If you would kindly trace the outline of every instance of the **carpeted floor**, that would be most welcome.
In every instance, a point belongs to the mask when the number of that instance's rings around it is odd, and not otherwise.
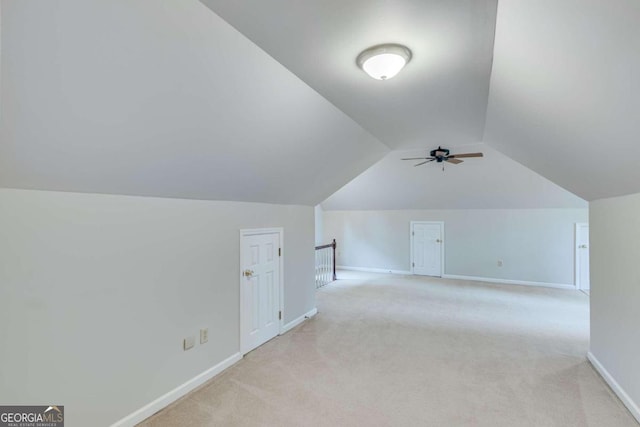
[[[494,427],[543,426],[638,426],[636,422],[586,360],[589,335],[588,297],[582,292],[418,277],[341,272],[337,281],[320,290],[317,296],[318,315],[290,332],[267,343],[201,388],[144,422],[144,426],[488,426]]]

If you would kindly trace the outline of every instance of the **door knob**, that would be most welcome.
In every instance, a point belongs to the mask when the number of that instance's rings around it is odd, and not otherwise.
[[[437,244],[438,243],[441,243],[443,241],[440,239],[436,239]]]
[[[587,246],[586,244],[582,244],[584,245],[580,245],[579,248],[585,248],[586,250]]]
[[[253,275],[254,271],[248,269],[244,271],[243,274],[246,277],[251,277]]]

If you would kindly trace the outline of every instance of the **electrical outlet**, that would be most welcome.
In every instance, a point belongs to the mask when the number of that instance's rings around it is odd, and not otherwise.
[[[500,267],[504,266],[503,265],[503,260],[498,260],[497,262],[497,266]]]
[[[183,340],[183,347],[185,351],[190,349],[194,347],[195,343],[195,337],[193,336],[189,336]]]
[[[204,343],[208,342],[208,328],[205,328],[200,330],[200,344],[204,344]]]

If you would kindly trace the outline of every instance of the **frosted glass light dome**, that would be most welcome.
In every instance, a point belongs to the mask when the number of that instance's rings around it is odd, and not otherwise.
[[[371,77],[378,80],[387,80],[397,75],[410,60],[412,55],[410,50],[404,46],[396,44],[385,44],[372,47],[359,54],[356,61],[358,66],[364,70]]]

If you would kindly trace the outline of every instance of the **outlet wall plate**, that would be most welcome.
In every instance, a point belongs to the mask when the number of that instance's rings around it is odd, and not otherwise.
[[[208,342],[208,328],[205,328],[200,330],[200,343],[203,344],[207,342]]]
[[[195,345],[195,337],[193,336],[189,336],[183,340],[183,348],[185,351],[190,349],[194,347]]]

